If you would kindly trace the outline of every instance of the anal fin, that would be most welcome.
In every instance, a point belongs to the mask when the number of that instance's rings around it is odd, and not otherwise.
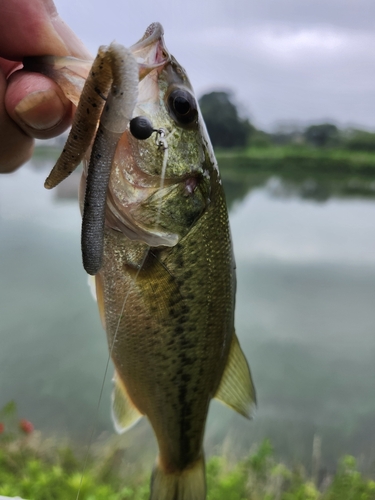
[[[104,295],[104,289],[102,280],[100,275],[99,273],[94,277],[95,281],[95,293],[97,301],[101,322],[104,330],[106,330],[105,306]]]
[[[104,292],[103,288],[102,281],[99,274],[95,276],[88,275],[88,284],[90,288],[91,294],[95,301],[97,301],[101,322],[104,330],[106,330],[105,312],[104,299]]]
[[[215,395],[215,398],[247,418],[251,418],[252,411],[256,403],[255,389],[252,380],[249,366],[241,348],[235,332],[233,336],[227,363],[218,389]]]
[[[113,380],[114,385],[112,395],[112,417],[115,429],[117,433],[122,434],[138,422],[142,415],[133,404],[127,394],[126,390],[116,371]]]

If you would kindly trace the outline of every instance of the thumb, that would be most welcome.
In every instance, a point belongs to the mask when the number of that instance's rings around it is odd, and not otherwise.
[[[26,56],[49,55],[63,56],[68,55],[86,59],[91,58],[90,54],[81,41],[59,16],[55,6],[52,0],[0,0],[0,56],[10,60],[19,61]]]

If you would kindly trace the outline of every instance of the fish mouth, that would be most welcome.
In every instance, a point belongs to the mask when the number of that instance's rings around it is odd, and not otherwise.
[[[161,203],[162,197],[177,188],[182,196],[191,197],[199,186],[203,173],[203,167],[193,169],[189,172],[173,176],[173,172],[165,170],[161,181],[161,172],[144,170],[140,165],[139,160],[146,155],[145,148],[140,150],[138,140],[134,138],[128,130],[121,138],[117,147],[114,164],[118,166],[113,169],[107,193],[107,206],[105,220],[107,227],[121,232],[131,240],[141,242],[153,247],[174,247],[180,239],[181,235],[169,230],[158,220],[161,212],[161,204],[156,218],[148,220],[141,215],[142,206],[155,196],[159,198]],[[166,69],[166,78],[168,82],[177,83],[170,73],[176,71],[177,63],[166,47],[163,36],[164,32],[160,23],[154,23],[149,26],[140,40],[129,48],[138,63],[139,73],[138,99],[132,116],[147,116],[157,131],[163,124],[160,119],[153,120],[159,115],[160,99],[159,76]],[[165,140],[169,140],[170,130],[165,130]],[[167,70],[172,64],[174,69]],[[169,156],[166,150],[163,154]]]
[[[166,47],[163,36],[164,32],[162,25],[156,22],[150,25],[141,39],[136,43],[130,47],[130,50],[138,62],[139,70],[139,79],[141,80],[154,69],[161,70],[171,61],[171,56]]]
[[[116,154],[119,164],[121,164],[121,158],[127,158],[126,168],[118,169],[109,185],[107,196],[106,225],[125,234],[129,239],[142,242],[154,247],[172,247],[179,241],[179,235],[163,230],[157,223],[156,227],[145,226],[134,213],[139,205],[155,194],[161,187],[160,175],[144,172],[139,166],[131,144],[133,140],[128,132],[121,139]],[[131,46],[130,50],[138,63],[139,73],[139,85],[138,100],[132,116],[147,115],[152,118],[159,106],[159,97],[158,76],[173,59],[166,46],[163,37],[164,31],[161,23],[152,23],[146,30],[143,36],[138,42]],[[173,186],[185,182],[186,176],[180,177],[164,177],[162,191],[167,190]],[[122,186],[120,191],[118,185]],[[151,73],[150,77],[146,78]]]

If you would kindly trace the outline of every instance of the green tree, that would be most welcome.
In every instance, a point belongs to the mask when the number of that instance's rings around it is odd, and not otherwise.
[[[348,149],[356,151],[364,151],[375,152],[375,134],[367,131],[361,130],[354,130],[349,132],[349,136],[347,140],[345,145]]]
[[[210,138],[214,147],[230,148],[235,147],[243,147],[247,145],[251,131],[254,130],[247,119],[242,119],[239,115],[237,108],[232,101],[232,95],[227,92],[216,91],[203,95],[199,100],[200,107],[205,121]]]
[[[317,147],[323,147],[336,145],[338,141],[339,137],[339,130],[335,125],[328,123],[318,125],[312,125],[307,128],[304,133],[305,140],[309,143]]]

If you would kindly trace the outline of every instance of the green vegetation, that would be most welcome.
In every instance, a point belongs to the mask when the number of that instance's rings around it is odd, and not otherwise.
[[[241,118],[240,113],[233,101],[233,94],[229,92],[214,92],[203,95],[198,101],[214,148],[258,147],[265,148],[280,145],[300,145],[320,149],[336,148],[348,151],[360,151],[375,152],[375,133],[352,128],[340,129],[334,124],[330,123],[313,124],[305,127],[285,124],[279,126],[277,130],[271,133],[257,129],[245,118]]]
[[[240,118],[238,111],[232,100],[232,95],[226,92],[212,92],[202,96],[199,102],[213,146],[220,146],[225,148],[242,147],[247,145],[249,136],[254,129],[249,123],[247,119]]]
[[[313,199],[317,201],[325,201],[332,196],[339,197],[375,197],[375,133],[354,129],[340,130],[336,125],[329,123],[316,124],[305,127],[283,125],[274,134],[258,130],[245,119],[240,119],[240,114],[233,101],[232,94],[224,92],[212,92],[201,97],[200,102],[202,113],[217,156],[229,205],[243,197],[254,188],[267,186],[271,178],[278,181],[277,191],[273,190],[272,195],[283,196],[296,196]]]
[[[23,419],[18,418],[15,404],[11,402],[0,411],[0,496],[20,496],[28,500],[63,500],[75,498],[79,490],[81,500],[147,500],[149,493],[149,477],[144,472],[134,473],[135,468],[124,461],[121,450],[115,444],[102,446],[93,454],[87,458],[78,458],[70,446],[58,446],[54,440],[42,440],[39,433],[35,432],[31,423]],[[348,455],[341,460],[337,472],[333,475],[326,473],[319,475],[319,451],[313,457],[314,479],[310,478],[305,469],[300,465],[289,467],[275,459],[272,447],[269,441],[265,440],[255,451],[236,463],[225,456],[213,456],[207,462],[207,481],[208,493],[207,500],[375,500],[375,481],[366,478],[358,471],[355,458]]]
[[[260,147],[250,146],[246,148],[227,149],[223,148],[216,148],[215,151],[217,156],[221,158],[232,158],[263,159],[283,160],[296,158],[299,159],[307,158],[315,160],[340,161],[348,161],[355,167],[356,164],[360,169],[363,165],[367,165],[371,168],[375,168],[375,153],[367,151],[362,151],[348,150],[337,148],[314,148],[307,145],[296,145],[291,144],[287,145],[277,145],[270,147]]]
[[[360,151],[368,151],[375,152],[375,134],[366,131],[358,130],[354,130],[347,136],[347,147],[349,150]]]
[[[335,125],[327,123],[317,125],[312,125],[306,128],[303,134],[304,139],[307,143],[317,147],[336,146],[340,141],[340,136],[339,129]]]
[[[83,461],[77,460],[70,448],[54,449],[53,453],[48,445],[19,439],[11,444],[0,444],[0,495],[9,496],[17,496],[30,500],[63,500],[75,498],[80,487],[80,500],[147,500],[149,492],[149,477],[124,474],[122,462],[115,458],[116,454],[89,460],[81,483]],[[324,476],[318,488],[309,477],[301,466],[289,467],[275,460],[270,442],[265,441],[255,453],[235,464],[224,457],[212,457],[207,464],[207,472],[208,500],[375,500],[375,482],[358,472],[355,459],[349,456],[342,458],[335,476]]]
[[[277,146],[270,148],[256,148],[250,147],[240,150],[216,150],[216,155],[221,169],[226,171],[234,167],[237,172],[245,173],[251,170],[272,175],[282,175],[290,172],[295,180],[320,175],[360,176],[369,180],[374,180],[375,164],[375,154],[367,152],[348,151],[339,149],[315,149],[304,146],[292,146]]]

